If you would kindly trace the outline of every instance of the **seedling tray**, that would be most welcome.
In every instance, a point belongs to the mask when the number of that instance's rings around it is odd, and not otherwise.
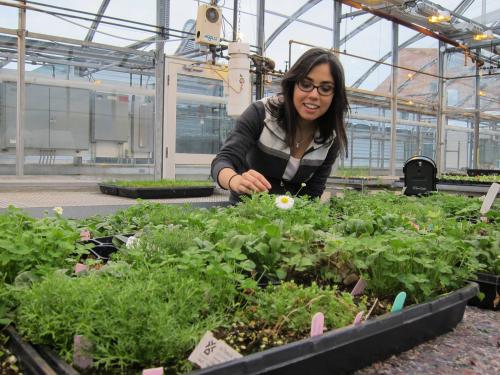
[[[500,169],[467,169],[466,172],[468,176],[472,176],[489,175],[500,175]]]
[[[500,303],[495,306],[494,303],[497,294],[500,294],[500,275],[491,274],[485,273],[478,273],[476,282],[479,286],[480,293],[484,293],[485,297],[481,300],[476,296],[469,301],[469,305],[470,305],[486,309],[490,309],[496,311],[500,310]]]
[[[113,242],[113,238],[116,236],[105,236],[107,237],[102,237],[91,239],[83,242],[86,244],[91,244],[95,245],[89,250],[89,255],[93,256],[95,259],[100,260],[107,262],[112,254],[118,251],[118,249]],[[133,234],[128,234],[123,237],[129,237]],[[83,255],[83,259],[87,258]]]
[[[493,182],[481,181],[459,180],[458,180],[457,180],[438,179],[437,183],[439,184],[450,185],[468,185],[472,186],[479,185],[483,186],[484,185],[491,185],[492,183]]]
[[[214,186],[197,186],[175,187],[168,188],[164,187],[124,187],[115,185],[99,183],[100,191],[105,194],[116,195],[129,198],[153,199],[172,198],[206,197],[212,195],[214,191]]]
[[[471,282],[467,286],[426,303],[411,306],[395,313],[388,313],[355,327],[350,326],[328,332],[320,336],[302,340],[243,357],[243,358],[192,372],[191,375],[248,375],[253,374],[298,375],[308,374],[325,375],[348,373],[411,348],[425,341],[452,330],[462,320],[467,301],[475,295],[479,289],[476,283]],[[34,349],[27,355],[19,356],[17,350],[12,351],[22,362],[31,360],[36,357],[50,364],[58,375],[74,375],[73,368],[67,369],[68,365],[53,355],[49,362],[46,352],[24,343]]]
[[[193,372],[192,375],[248,375],[253,374],[298,375],[308,374],[325,375],[349,373],[372,363],[409,349],[425,341],[452,330],[462,320],[467,301],[477,293],[479,287],[474,282],[465,287],[426,303],[411,306],[399,312],[384,315],[355,327],[350,326],[328,332],[320,336],[299,341],[250,355],[243,358]]]

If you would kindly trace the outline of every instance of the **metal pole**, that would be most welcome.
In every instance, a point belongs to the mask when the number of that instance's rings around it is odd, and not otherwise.
[[[445,168],[444,159],[444,145],[445,133],[444,129],[446,121],[445,117],[446,95],[445,90],[444,69],[446,46],[444,42],[439,41],[438,62],[438,101],[437,118],[436,141],[436,156],[437,176],[439,177]]]
[[[473,168],[478,170],[479,166],[479,138],[480,116],[480,74],[479,76],[480,69],[476,66],[476,73],[474,89],[475,91],[475,95],[474,128],[473,155]]]
[[[334,0],[333,19],[333,48],[337,51],[340,47],[340,32],[342,17],[341,19],[342,13],[342,3],[338,0]]]
[[[233,5],[233,41],[237,41],[238,37],[238,27],[237,29],[238,21],[238,1],[240,0],[234,0]]]
[[[257,40],[258,50],[259,55],[263,56],[265,51],[264,50],[265,46],[264,35],[264,27],[265,5],[265,0],[258,0],[257,7]],[[257,65],[256,74],[256,99],[258,100],[262,98],[264,94],[263,76],[261,68],[264,66],[261,63],[260,68]]]
[[[390,171],[390,176],[396,176],[396,145],[397,111],[397,72],[398,74],[397,68],[393,66],[391,70],[391,148]],[[398,43],[398,24],[394,22],[392,24],[392,65],[398,65],[399,54]]]
[[[170,0],[156,0],[157,16],[157,24],[161,29],[161,33],[157,36],[161,41],[156,42],[156,49],[155,53],[156,57],[155,66],[155,106],[154,129],[154,156],[155,160],[154,167],[154,179],[158,180],[162,178],[162,174],[164,158],[163,141],[163,127],[164,123],[163,119],[164,107],[164,93],[165,69],[164,40],[169,38],[166,30],[169,26]]]
[[[24,176],[24,160],[25,156],[24,149],[24,136],[25,114],[25,48],[26,26],[26,10],[25,6],[27,1],[23,0],[20,8],[19,9],[18,28],[17,32],[18,36],[18,49],[17,80],[17,105],[16,128],[16,176]]]

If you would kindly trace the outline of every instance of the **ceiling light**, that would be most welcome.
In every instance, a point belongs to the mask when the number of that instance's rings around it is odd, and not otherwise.
[[[431,23],[437,23],[448,22],[451,20],[451,16],[449,12],[447,11],[443,11],[439,10],[437,13],[428,17],[428,21]]]
[[[492,30],[486,30],[486,31],[474,35],[473,38],[473,39],[477,41],[488,40],[494,39],[494,36]]]

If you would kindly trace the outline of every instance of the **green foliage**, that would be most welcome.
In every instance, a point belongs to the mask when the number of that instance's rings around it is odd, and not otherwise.
[[[108,264],[102,271],[93,271],[84,276],[69,277],[61,273],[54,273],[31,288],[22,288],[15,294],[19,305],[17,312],[17,327],[23,336],[34,343],[45,344],[58,348],[61,355],[71,362],[73,335],[84,335],[94,345],[91,354],[97,367],[108,369],[112,367],[124,368],[129,366],[156,367],[160,358],[165,363],[186,356],[206,330],[213,329],[225,322],[226,309],[231,306],[235,295],[235,288],[226,274],[215,267],[194,272],[183,272],[171,267],[157,265],[133,268],[125,263]]]
[[[306,336],[309,331],[313,315],[318,312],[322,312],[325,317],[325,324],[329,330],[349,325],[359,311],[366,311],[366,306],[363,300],[357,306],[353,301],[353,297],[348,293],[340,292],[334,287],[327,286],[321,287],[314,283],[309,286],[298,285],[292,281],[282,283],[278,285],[270,285],[265,288],[257,290],[255,294],[246,297],[248,303],[244,309],[235,316],[247,324],[253,321],[264,322],[264,326],[270,328],[275,332],[280,330],[293,331]]]
[[[76,222],[56,218],[30,219],[12,208],[6,218],[0,216],[0,229],[9,235],[7,243],[28,244],[33,253],[29,257],[19,254],[15,261],[0,263],[3,278],[10,283],[17,277],[16,287],[0,293],[0,316],[18,302],[16,323],[29,340],[57,347],[65,358],[70,358],[73,335],[84,334],[95,344],[93,355],[101,368],[157,365],[160,357],[168,366],[178,358],[184,358],[206,330],[227,327],[228,322],[248,322],[248,326],[239,326],[230,332],[238,343],[242,332],[251,343],[252,335],[240,331],[247,327],[263,327],[271,331],[297,331],[306,336],[312,315],[318,311],[324,312],[328,329],[349,324],[357,312],[365,309],[364,300],[354,304],[350,295],[337,291],[352,288],[352,281],[361,275],[368,283],[367,291],[374,297],[392,299],[401,290],[407,291],[409,302],[421,302],[460,287],[478,271],[500,271],[500,215],[497,203],[487,215],[488,223],[480,217],[481,200],[436,193],[424,198],[397,196],[387,191],[374,195],[346,192],[344,198],[333,198],[328,206],[316,200],[296,198],[294,206],[287,210],[276,208],[274,195],[257,194],[234,207],[198,210],[187,206],[172,206],[143,202],[108,217],[95,217]],[[94,237],[135,232],[139,240],[134,247],[121,249],[102,270],[71,278],[52,271],[72,263],[76,255],[71,257],[80,230],[89,229]],[[280,345],[284,337],[296,338],[287,334],[276,337],[272,344]],[[269,282],[280,284],[261,289],[257,285]],[[16,248],[6,253],[13,258]],[[257,346],[267,345],[262,339]]]
[[[491,183],[495,182],[500,183],[500,176],[498,175],[480,175],[476,176],[458,175],[454,175],[444,174],[438,179],[441,181],[460,181],[473,183],[476,182],[487,183]]]
[[[17,208],[10,207],[0,215],[0,279],[11,284],[17,276],[24,272],[29,272],[29,277],[35,278],[45,274],[55,268],[63,268],[75,262],[79,253],[84,252],[84,245],[74,245],[80,236],[75,223],[59,216],[36,219],[29,217]]]

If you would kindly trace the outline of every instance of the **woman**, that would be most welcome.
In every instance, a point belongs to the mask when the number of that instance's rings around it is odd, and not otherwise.
[[[329,51],[315,47],[304,53],[285,75],[281,83],[282,92],[276,96],[260,100],[250,105],[238,119],[234,129],[230,133],[225,143],[212,163],[211,169],[213,178],[222,188],[231,190],[230,202],[237,203],[239,195],[257,192],[268,192],[276,194],[290,193],[318,197],[322,194],[333,164],[340,152],[345,151],[347,156],[347,140],[345,128],[345,117],[349,108],[346,95],[344,73],[339,60]]]

